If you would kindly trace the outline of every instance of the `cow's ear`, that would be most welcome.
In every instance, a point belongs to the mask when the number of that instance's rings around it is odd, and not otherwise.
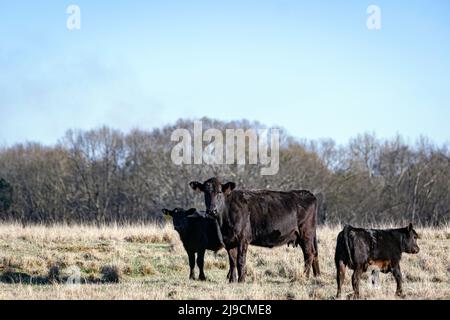
[[[413,225],[414,224],[410,223],[407,228],[408,232],[409,232],[413,230]]]
[[[189,210],[185,211],[185,214],[188,216],[193,214],[196,213],[197,209],[195,208],[190,208]]]
[[[190,187],[195,191],[198,192],[203,192],[203,184],[197,181],[193,181],[189,183]]]
[[[162,212],[165,216],[166,215],[170,216],[171,214],[170,210],[164,208],[163,210],[162,208]]]
[[[229,182],[225,184],[222,184],[222,192],[224,193],[228,193],[235,189],[236,185],[234,182]]]

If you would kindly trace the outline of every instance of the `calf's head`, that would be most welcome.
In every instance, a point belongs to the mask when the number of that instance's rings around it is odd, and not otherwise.
[[[162,209],[164,215],[172,217],[175,230],[179,232],[186,230],[188,223],[188,216],[195,213],[197,209],[193,208],[189,209],[190,210],[185,210],[181,208],[175,208],[174,210]]]
[[[197,181],[190,182],[189,184],[192,189],[197,192],[203,192],[205,199],[206,213],[211,216],[216,217],[218,216],[218,210],[221,210],[223,207],[225,199],[225,195],[229,193],[236,188],[236,184],[233,182],[228,182],[224,184],[220,182],[219,178],[215,177],[210,179],[209,179],[202,183]]]
[[[404,228],[403,231],[404,237],[402,237],[402,243],[403,251],[407,253],[414,254],[415,254],[419,253],[420,249],[417,243],[417,239],[419,239],[420,238],[416,231],[413,228],[413,226],[410,222],[409,226]]]

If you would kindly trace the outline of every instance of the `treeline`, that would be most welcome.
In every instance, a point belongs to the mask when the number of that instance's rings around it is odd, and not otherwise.
[[[437,146],[423,137],[413,145],[406,143],[400,136],[387,140],[377,139],[375,135],[367,133],[351,139],[347,145],[340,146],[330,139],[315,141],[299,140],[282,132],[280,154],[280,169],[278,174],[273,176],[260,176],[260,165],[189,165],[177,166],[172,163],[170,155],[175,143],[170,141],[171,133],[178,128],[193,130],[193,121],[179,120],[176,124],[149,131],[135,130],[125,133],[106,127],[89,131],[68,131],[56,146],[46,146],[36,143],[26,143],[0,149],[0,220],[27,223],[120,223],[161,221],[161,208],[178,206],[204,208],[203,197],[194,193],[188,186],[188,181],[201,180],[217,175],[237,183],[238,188],[265,188],[284,190],[304,188],[313,191],[320,200],[319,218],[321,223],[347,223],[360,224],[401,223],[412,221],[418,224],[435,226],[448,223],[450,219],[450,162],[448,145]],[[260,124],[246,121],[224,122],[202,118],[204,130],[211,128],[263,128]]]

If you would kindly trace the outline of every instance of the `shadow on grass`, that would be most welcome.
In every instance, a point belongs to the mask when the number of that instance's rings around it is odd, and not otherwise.
[[[51,283],[47,277],[37,276],[30,276],[28,273],[9,271],[7,271],[0,275],[0,283],[13,284],[22,283],[24,284],[43,285]]]
[[[50,278],[47,276],[36,276],[28,274],[23,272],[11,271],[4,271],[0,276],[0,283],[11,284],[39,285],[67,284],[74,284],[73,279],[67,276],[62,276],[55,278]],[[92,284],[103,284],[118,283],[114,281],[108,281],[107,279],[103,279],[95,277],[91,277],[85,278],[86,277],[81,277],[78,283],[83,285]]]

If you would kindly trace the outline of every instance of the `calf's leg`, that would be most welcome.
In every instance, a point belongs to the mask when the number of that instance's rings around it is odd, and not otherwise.
[[[357,268],[356,268],[352,276],[352,284],[354,292],[354,296],[355,298],[359,298],[359,287],[360,279],[362,272],[363,271]]]
[[[195,252],[191,251],[188,251],[189,262],[190,268],[190,274],[189,278],[193,280],[195,280],[195,270],[194,272],[195,264]]]
[[[197,254],[197,265],[199,269],[200,273],[199,276],[199,280],[204,281],[206,280],[206,277],[204,273],[204,263],[205,249],[201,249]]]
[[[336,262],[336,268],[337,272],[336,276],[337,286],[337,293],[336,297],[340,299],[342,286],[345,279],[345,275],[346,267],[343,261],[341,260],[337,261]]]
[[[402,282],[402,274],[400,269],[400,265],[396,265],[392,270],[393,275],[396,281],[397,286],[396,291],[396,295],[400,297],[403,297]]]
[[[379,286],[379,280],[380,282],[379,277],[380,272],[381,271],[373,269],[375,270],[372,270],[371,277],[371,283],[374,288],[380,287]]]

